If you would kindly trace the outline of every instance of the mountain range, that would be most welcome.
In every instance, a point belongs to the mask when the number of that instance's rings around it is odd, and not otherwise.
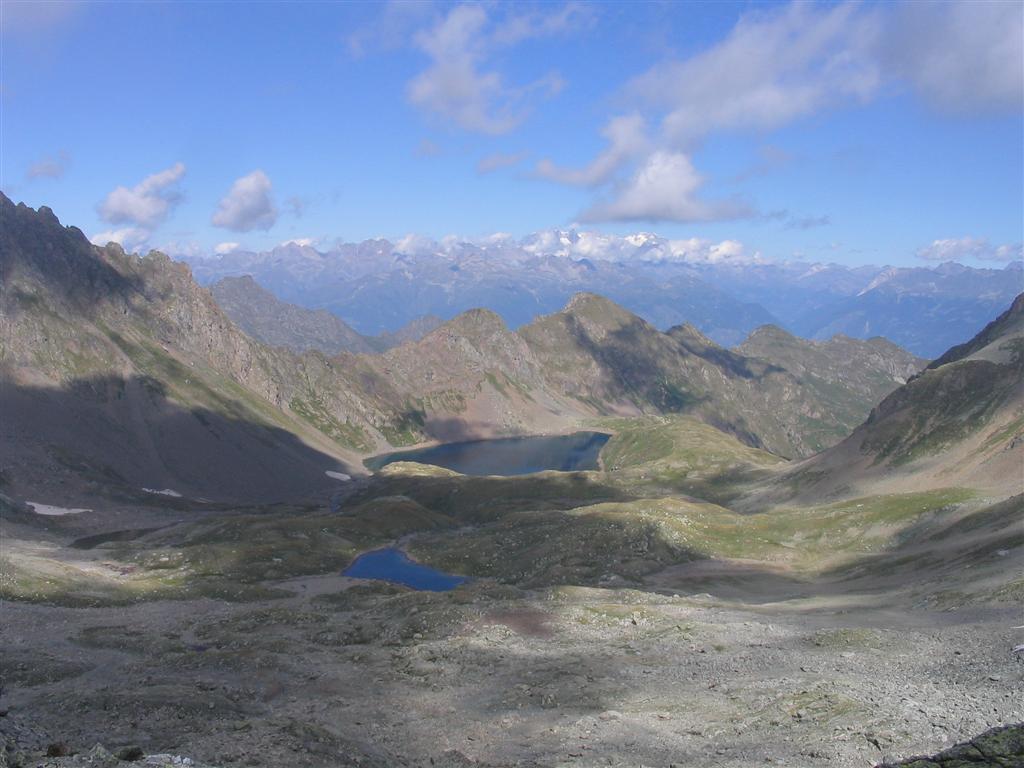
[[[886,341],[837,338],[825,343],[801,340],[777,328],[762,328],[734,351],[719,346],[690,324],[663,331],[607,299],[587,292],[575,295],[562,310],[542,316],[513,332],[494,311],[477,309],[462,313],[418,340],[379,354],[300,352],[261,343],[242,332],[184,266],[155,251],[141,258],[113,245],[94,247],[77,228],[62,226],[49,208],[33,209],[0,199],[4,398],[4,438],[13,459],[3,472],[19,485],[46,484],[69,473],[94,480],[115,479],[126,488],[175,488],[200,496],[274,496],[323,487],[325,470],[361,471],[359,457],[392,447],[423,442],[565,429],[597,415],[688,414],[784,457],[807,456],[840,440],[865,417],[873,405],[920,369],[926,362]]]
[[[792,261],[775,262],[744,254],[737,244],[727,242],[712,246],[696,241],[674,241],[648,234],[620,237],[554,229],[517,240],[502,237],[473,242],[408,238],[395,243],[382,239],[340,244],[326,251],[293,242],[262,253],[235,251],[209,259],[190,259],[197,280],[206,285],[225,277],[248,275],[283,300],[309,308],[329,310],[362,334],[374,335],[395,330],[427,314],[449,319],[463,310],[484,306],[496,312],[514,329],[563,306],[574,293],[591,292],[608,297],[661,329],[688,322],[721,345],[734,346],[760,325],[775,324],[799,336],[822,340],[838,333],[864,339],[881,335],[923,357],[933,357],[963,340],[1008,305],[1024,285],[1020,262],[1013,262],[1004,269],[975,268],[949,262],[933,267],[860,267]]]

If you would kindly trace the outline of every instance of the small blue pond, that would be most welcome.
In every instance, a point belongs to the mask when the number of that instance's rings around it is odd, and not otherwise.
[[[586,431],[567,435],[517,437],[449,443],[426,448],[391,453],[365,459],[364,465],[375,472],[388,464],[399,461],[410,461],[439,466],[467,475],[491,475],[512,476],[549,470],[562,471],[598,470],[598,455],[609,438],[608,434]]]
[[[467,581],[466,577],[451,575],[414,562],[402,551],[393,547],[389,547],[365,553],[357,558],[342,574],[344,576],[363,579],[382,580],[402,584],[418,590],[431,591],[448,591]]]

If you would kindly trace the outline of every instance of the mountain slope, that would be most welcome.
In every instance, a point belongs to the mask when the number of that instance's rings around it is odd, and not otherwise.
[[[320,350],[328,355],[344,351],[363,353],[373,352],[374,348],[367,340],[337,317],[326,310],[311,310],[281,301],[261,286],[250,276],[223,278],[210,286],[210,291],[226,314],[247,334],[269,345],[286,347],[295,351]]]
[[[924,362],[892,345],[850,340],[832,342],[831,347],[786,336],[789,346],[766,341],[774,332],[763,329],[752,336],[748,349],[725,350],[690,326],[678,326],[664,333],[601,296],[577,295],[563,312],[543,317],[520,330],[555,387],[603,414],[689,413],[754,445],[787,457],[808,455],[837,441],[865,416],[872,404],[889,392],[904,378],[920,368]],[[851,363],[862,373],[851,376],[848,367]]]
[[[142,258],[114,246],[95,248],[77,228],[63,227],[48,209],[35,210],[0,199],[0,331],[0,363],[5,411],[16,415],[3,424],[4,476],[18,488],[59,488],[65,479],[99,486],[111,483],[125,493],[165,489],[208,498],[276,498],[316,491],[327,483],[324,471],[358,471],[360,456],[419,442],[570,429],[598,415],[687,414],[782,456],[803,456],[837,441],[896,383],[881,375],[914,367],[915,359],[896,348],[875,343],[843,342],[843,359],[877,371],[863,380],[838,374],[826,347],[789,338],[786,353],[771,357],[783,347],[751,340],[753,356],[725,350],[688,325],[664,333],[605,298],[580,293],[563,309],[514,332],[493,311],[466,311],[420,340],[379,355],[296,353],[252,340],[229,320],[209,291],[196,284],[188,268],[155,251]]]
[[[1020,494],[1024,488],[1024,298],[1021,294],[1003,314],[969,342],[954,348],[883,400],[864,423],[845,440],[792,471],[787,478],[802,494],[888,492],[938,486],[965,486],[1007,495]]]
[[[225,277],[209,286],[210,291],[229,318],[251,337],[268,345],[284,347],[296,352],[317,351],[330,355],[346,352],[368,354],[384,351],[408,342],[418,340],[444,322],[432,314],[417,318],[395,331],[373,336],[364,336],[356,331],[334,314],[323,309],[313,310],[281,300],[258,284],[249,274],[238,277]]]
[[[358,452],[373,449],[371,423],[386,423],[390,413],[379,399],[347,384],[323,355],[297,356],[260,345],[238,330],[222,313],[210,294],[192,281],[188,268],[154,252],[143,258],[126,254],[118,247],[96,248],[75,227],[64,228],[48,209],[35,210],[0,197],[0,373],[2,377],[4,472],[8,482],[32,489],[60,486],[72,477],[118,486],[125,493],[168,487],[182,493],[211,498],[273,498],[308,494],[326,485],[325,471],[339,469]],[[349,428],[355,435],[335,434],[295,405],[323,401],[332,414],[328,427]],[[362,369],[354,357],[345,371],[357,376]]]

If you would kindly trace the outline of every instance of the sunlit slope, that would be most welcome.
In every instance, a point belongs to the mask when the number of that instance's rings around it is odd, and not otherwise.
[[[969,342],[951,350],[881,402],[862,426],[840,444],[798,466],[787,477],[790,491],[803,498],[861,493],[872,490],[880,492],[906,491],[939,486],[965,486],[1003,497],[1024,492],[1024,297],[1018,296],[1011,307]]]
[[[281,506],[210,510],[202,519],[153,530],[86,537],[69,550],[58,545],[67,522],[51,518],[42,532],[30,513],[6,512],[3,525],[7,542],[0,585],[6,598],[84,604],[215,595],[234,600],[261,599],[284,593],[293,577],[337,574],[361,552],[400,540],[414,557],[441,569],[520,589],[567,585],[625,587],[674,593],[709,593],[724,599],[744,601],[855,599],[950,605],[964,601],[1002,603],[1021,599],[1024,496],[996,502],[969,488],[937,487],[910,493],[871,494],[837,501],[792,502],[753,512],[731,509],[728,496],[768,481],[780,470],[778,460],[690,418],[614,422],[618,432],[606,448],[605,471],[471,478],[448,470],[411,463],[391,464],[344,500],[336,514],[312,507]],[[700,489],[710,489],[718,502],[699,497]]]

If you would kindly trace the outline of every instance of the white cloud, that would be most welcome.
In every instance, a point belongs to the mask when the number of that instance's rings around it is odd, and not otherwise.
[[[748,254],[743,243],[733,240],[716,242],[699,238],[669,240],[650,233],[640,232],[624,236],[571,229],[567,230],[545,230],[525,237],[519,243],[521,250],[529,254],[558,256],[570,258],[609,261],[623,263],[636,261],[645,262],[712,262],[731,261],[737,263],[763,263],[767,260],[758,252]]]
[[[287,240],[279,243],[279,247],[294,245],[302,247],[312,247],[319,241],[315,238],[309,237],[304,237],[302,238],[296,238]]]
[[[151,233],[147,228],[133,227],[127,227],[98,233],[90,237],[90,241],[95,245],[102,247],[111,242],[119,243],[127,252],[135,251],[149,239]]]
[[[594,17],[594,7],[578,2],[569,2],[560,9],[552,13],[534,12],[508,17],[498,24],[494,34],[494,42],[503,45],[512,45],[530,39],[572,32],[590,25]]]
[[[696,172],[679,159],[669,172],[666,157],[688,157],[699,143],[716,132],[766,132],[832,108],[869,102],[885,89],[908,87],[927,102],[949,111],[1018,110],[1024,103],[1024,5],[1018,2],[908,2],[898,5],[856,3],[822,4],[795,1],[786,6],[761,8],[745,13],[722,40],[687,58],[660,62],[629,83],[620,98],[638,110],[631,118],[614,117],[603,128],[609,145],[582,169],[567,169],[545,159],[537,166],[538,175],[565,184],[620,189],[614,202],[590,208],[589,218],[654,218],[695,221],[706,215],[715,218],[740,212],[694,202]],[[773,171],[790,158],[769,158],[737,179]],[[787,226],[802,228],[826,225],[829,219],[820,216],[791,220]]]
[[[131,188],[120,186],[111,191],[99,207],[99,215],[106,221],[113,224],[130,223],[151,231],[162,223],[181,199],[180,193],[174,188],[186,172],[185,164],[178,162],[169,168],[146,177],[143,181]]]
[[[45,156],[30,166],[26,173],[26,179],[31,180],[40,178],[57,179],[62,178],[71,162],[70,157],[65,151],[61,151],[54,155],[49,155]]]
[[[421,30],[413,36],[414,44],[431,58],[430,66],[411,80],[408,86],[408,98],[413,105],[469,131],[494,135],[506,133],[518,126],[528,114],[530,101],[535,93],[556,94],[564,85],[564,80],[553,72],[523,86],[508,86],[500,72],[486,66],[486,60],[497,49],[519,43],[526,39],[561,33],[572,27],[571,20],[581,13],[577,5],[567,6],[553,14],[534,13],[527,16],[509,16],[494,24],[489,17],[486,5],[464,4],[454,7],[432,27]]]
[[[271,198],[271,181],[262,170],[256,170],[235,181],[227,195],[220,201],[217,211],[213,214],[212,223],[216,226],[240,232],[250,231],[255,229],[268,230],[275,224],[278,214],[277,210]]]
[[[737,204],[722,202],[710,202],[699,199],[697,194],[704,181],[694,168],[688,156],[682,153],[659,151],[650,155],[630,180],[619,189],[613,200],[595,205],[583,214],[583,218],[590,221],[633,220],[691,222],[736,218],[749,214],[746,209]]]
[[[430,238],[421,235],[413,234],[409,234],[395,242],[395,251],[398,253],[413,255],[423,253],[430,253],[437,250],[438,244]]]
[[[400,0],[390,0],[383,4],[382,10],[372,23],[358,29],[349,36],[347,41],[350,53],[354,58],[360,58],[372,52],[393,50],[402,47],[408,39],[409,35],[434,12],[429,2],[411,2]]]
[[[415,105],[452,121],[468,130],[491,134],[505,133],[518,125],[522,118],[509,104],[500,75],[496,71],[480,72],[478,66],[483,54],[481,41],[487,20],[486,11],[480,6],[463,5],[453,8],[446,18],[432,29],[416,35],[416,44],[432,58],[432,65],[409,83],[409,99]]]
[[[1024,4],[1017,2],[913,2],[876,6],[850,2],[830,6],[795,1],[782,9],[758,10],[743,15],[723,41],[685,60],[660,63],[636,79],[626,89],[631,96],[663,113],[663,139],[682,149],[716,130],[770,130],[837,105],[868,102],[887,84],[908,84],[923,98],[946,109],[969,111],[981,108],[1020,108],[1024,101]]]
[[[659,64],[632,82],[627,91],[633,96],[659,110],[666,110],[662,125],[663,137],[675,147],[686,147],[716,129],[770,129],[811,114],[826,106],[851,100],[864,101],[874,94],[880,83],[880,67],[873,53],[879,30],[876,15],[853,4],[824,7],[795,2],[781,11],[754,12],[744,15],[722,42],[688,59]]]
[[[228,241],[220,243],[215,246],[214,251],[217,255],[222,255],[233,252],[241,247],[240,243]]]
[[[899,8],[887,29],[880,55],[888,71],[894,76],[906,80],[929,102],[946,111],[972,113],[981,110],[1019,110],[1024,102],[1024,5],[1019,2],[907,2]]]
[[[587,166],[581,169],[560,168],[547,158],[538,163],[537,171],[538,175],[564,184],[590,186],[600,185],[608,181],[623,165],[649,149],[650,143],[647,138],[645,121],[638,113],[612,118],[601,133],[608,141],[608,147],[602,152]]]
[[[527,153],[523,152],[515,153],[504,153],[498,152],[486,156],[480,159],[477,164],[477,172],[481,174],[487,174],[504,168],[508,168],[519,164],[527,157]]]
[[[199,259],[205,256],[207,252],[205,248],[199,243],[193,240],[174,240],[161,243],[157,246],[157,250],[179,260],[194,260]]]
[[[919,249],[916,254],[918,258],[929,261],[958,261],[967,259],[1002,262],[1024,259],[1024,246],[1020,243],[994,246],[985,238],[963,237],[961,238],[939,239]]]

